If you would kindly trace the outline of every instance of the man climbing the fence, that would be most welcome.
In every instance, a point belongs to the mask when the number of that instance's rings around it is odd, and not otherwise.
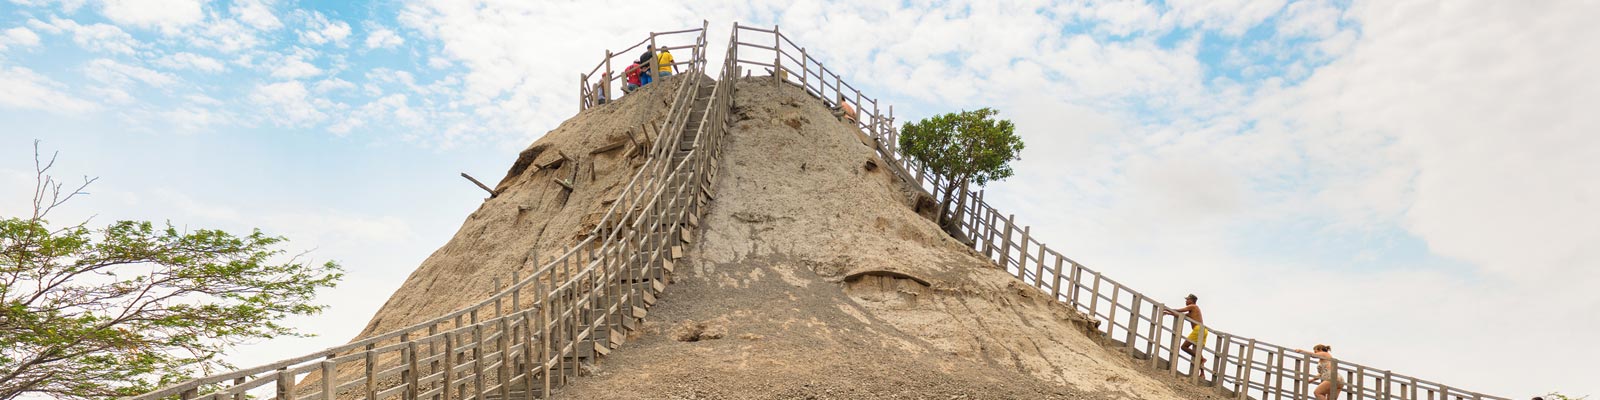
[[[1203,365],[1205,361],[1199,350],[1204,345],[1208,335],[1208,331],[1203,325],[1203,318],[1201,309],[1197,305],[1197,295],[1189,294],[1185,299],[1185,306],[1177,309],[1167,309],[1162,311],[1167,314],[1177,316],[1186,316],[1193,319],[1193,328],[1180,348],[1191,355],[1192,359]]]

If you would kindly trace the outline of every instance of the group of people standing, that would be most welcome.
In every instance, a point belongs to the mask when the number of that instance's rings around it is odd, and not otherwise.
[[[1331,354],[1331,346],[1323,344],[1316,344],[1311,352],[1295,348],[1295,352],[1318,359],[1316,380],[1319,381],[1313,393],[1318,400],[1331,400],[1337,398],[1338,392],[1344,384],[1338,375],[1335,359]],[[1192,329],[1181,346],[1181,350],[1191,355],[1191,359],[1204,366],[1206,359],[1200,354],[1200,350],[1205,344],[1209,332],[1203,324],[1203,314],[1198,304],[1198,297],[1190,293],[1185,299],[1185,306],[1175,309],[1162,309],[1165,314],[1191,319]]]
[[[629,93],[652,82],[657,78],[663,78],[674,74],[677,70],[672,54],[664,47],[658,51],[654,45],[649,45],[647,49],[638,59],[624,69],[625,84],[623,89],[623,93]],[[610,98],[608,91],[609,86],[605,83],[612,78],[609,71],[602,76],[601,81],[594,84],[591,89],[593,104],[606,104]]]
[[[623,70],[626,81],[623,91],[629,93],[652,82],[657,77],[663,78],[671,75],[677,71],[672,54],[667,48],[663,48],[658,51],[652,44],[638,59]]]

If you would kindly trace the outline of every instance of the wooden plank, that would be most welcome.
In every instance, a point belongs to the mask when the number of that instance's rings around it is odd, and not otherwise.
[[[683,250],[682,246],[670,246],[670,257],[675,260],[683,258]]]

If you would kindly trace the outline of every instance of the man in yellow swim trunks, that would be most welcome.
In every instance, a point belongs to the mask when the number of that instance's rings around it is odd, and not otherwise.
[[[1199,346],[1204,346],[1208,335],[1208,331],[1203,325],[1203,318],[1201,309],[1197,305],[1197,297],[1193,294],[1189,294],[1185,299],[1186,306],[1176,309],[1168,309],[1163,311],[1167,314],[1176,316],[1183,315],[1193,319],[1192,323],[1193,327],[1186,340],[1181,346],[1182,350],[1197,358],[1202,365],[1205,363],[1205,358],[1197,354]]]

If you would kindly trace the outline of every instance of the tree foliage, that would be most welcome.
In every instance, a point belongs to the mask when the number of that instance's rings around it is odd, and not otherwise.
[[[954,181],[968,181],[980,185],[1010,177],[1014,172],[1008,163],[1017,159],[1024,146],[1022,141],[1014,132],[1014,125],[1008,120],[992,118],[999,112],[990,108],[981,108],[973,111],[965,111],[934,116],[917,122],[904,124],[899,137],[899,145],[904,153],[927,166],[933,171]]]
[[[55,228],[46,219],[51,211],[78,194],[95,180],[86,178],[78,188],[64,191],[64,185],[47,174],[56,157],[41,166],[35,143],[36,179],[33,214],[0,219],[0,400],[35,394],[68,399],[105,398],[132,395],[184,379],[191,374],[229,366],[218,357],[227,347],[249,341],[284,336],[305,336],[281,323],[286,317],[317,314],[325,307],[311,303],[318,289],[332,287],[342,275],[336,262],[310,263],[284,253],[285,239],[255,230],[242,236],[209,229],[182,231],[168,223],[158,224],[145,221],[116,221],[102,228],[90,228],[87,222]]]
[[[989,107],[975,110],[939,115],[903,125],[899,138],[899,144],[903,153],[927,167],[933,172],[950,180],[952,184],[946,188],[939,215],[943,216],[955,189],[966,187],[969,182],[980,185],[1009,177],[1014,173],[1009,162],[1018,159],[1024,144],[1014,131],[1014,125],[1008,120],[992,118],[999,112]]]

